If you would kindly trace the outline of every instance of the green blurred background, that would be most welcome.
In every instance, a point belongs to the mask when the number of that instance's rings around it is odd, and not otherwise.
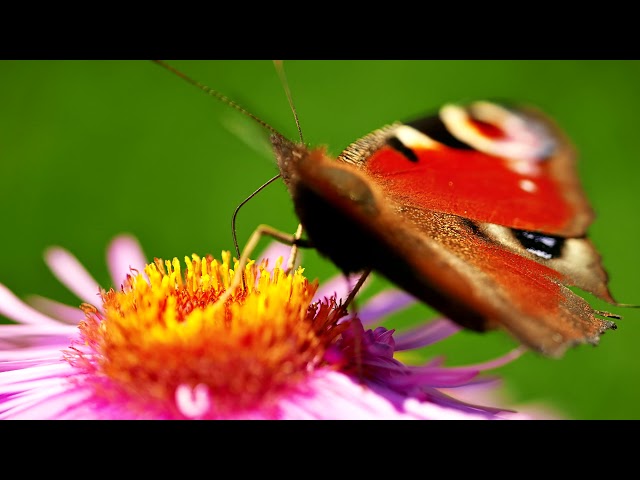
[[[42,261],[42,252],[48,245],[62,245],[75,254],[104,286],[110,286],[103,251],[116,233],[131,232],[139,238],[149,258],[214,253],[231,248],[230,217],[236,205],[277,171],[274,162],[260,150],[265,136],[243,117],[148,61],[1,61],[0,66],[0,216],[2,220],[0,281],[22,297],[34,292],[76,305],[79,301],[55,280]],[[640,61],[286,61],[285,65],[307,143],[327,145],[336,156],[350,142],[374,129],[396,120],[409,120],[434,111],[441,103],[482,98],[517,100],[538,105],[562,125],[580,151],[579,173],[598,216],[589,233],[603,257],[613,293],[620,302],[640,303],[639,201],[640,147],[637,119],[640,108]],[[624,316],[617,330],[604,335],[598,347],[582,346],[571,350],[560,360],[547,359],[531,353],[496,371],[504,377],[504,394],[514,404],[545,403],[571,419],[640,419],[640,310],[608,308]],[[269,61],[173,61],[173,65],[202,82],[220,90],[293,139],[298,134],[275,69]],[[261,222],[292,232],[296,227],[291,201],[280,181],[247,205],[239,215],[238,235],[242,243]],[[427,350],[426,355],[445,354],[450,365],[487,360],[508,350],[516,344],[501,331],[483,335],[463,332]],[[312,252],[305,252],[304,263],[308,277],[326,279],[337,272],[334,266]],[[394,318],[390,326],[437,315],[421,304]],[[377,279],[363,297],[385,287],[385,281]],[[595,308],[607,309],[605,303],[593,301]]]

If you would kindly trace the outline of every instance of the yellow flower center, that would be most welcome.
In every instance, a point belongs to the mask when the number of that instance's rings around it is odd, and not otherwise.
[[[229,286],[234,273],[230,266],[230,252],[223,252],[221,263],[211,257],[185,257],[186,271],[182,274],[179,260],[174,258],[172,262],[158,260],[146,266],[144,273],[132,272],[118,291],[112,289],[101,293],[103,301],[102,313],[90,305],[83,305],[87,318],[80,325],[82,345],[67,352],[67,358],[75,366],[84,370],[97,395],[103,399],[127,398],[131,409],[149,410],[151,404],[177,418],[181,416],[180,406],[176,404],[176,392],[187,387],[192,392],[205,392],[211,401],[209,409],[212,416],[255,408],[270,408],[287,389],[295,388],[310,371],[322,364],[324,352],[347,326],[347,322],[336,324],[342,313],[333,301],[310,304],[318,285],[304,278],[302,268],[289,275],[281,268],[281,258],[270,273],[265,262],[259,265],[250,261],[244,272],[244,286],[239,287],[223,305],[215,301]]]

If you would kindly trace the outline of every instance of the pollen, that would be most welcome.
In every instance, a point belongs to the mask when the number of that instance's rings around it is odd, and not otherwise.
[[[201,258],[195,254],[185,258],[183,265],[176,257],[171,261],[156,259],[141,272],[131,271],[119,290],[101,290],[102,307],[83,305],[86,318],[80,325],[81,342],[66,351],[66,360],[83,372],[82,381],[91,383],[97,402],[124,401],[129,407],[153,415],[154,411],[170,412],[171,418],[218,418],[258,409],[263,411],[276,404],[278,397],[298,387],[309,373],[323,365],[324,354],[349,324],[337,322],[344,314],[334,299],[312,303],[318,284],[305,279],[302,268],[287,274],[281,267],[282,257],[271,270],[266,260],[258,264],[250,261],[244,270],[242,284],[223,303],[217,301],[230,285],[239,263],[234,260],[232,269],[230,252],[223,252],[221,262],[210,256]]]

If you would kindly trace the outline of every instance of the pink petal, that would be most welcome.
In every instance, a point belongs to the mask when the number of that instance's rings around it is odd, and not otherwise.
[[[502,383],[501,379],[494,378],[486,383],[477,383],[471,382],[465,386],[440,390],[445,395],[452,395],[455,399],[468,405],[506,405],[510,404],[498,389],[498,386]],[[541,419],[546,418],[544,415],[538,416],[528,408],[517,407],[517,412],[502,409],[495,414],[500,418],[518,420],[524,420],[537,418]]]
[[[3,384],[0,383],[0,396],[11,394],[21,393],[30,391],[41,390],[49,387],[53,383],[58,383],[61,377],[54,377],[52,378],[45,378],[29,381],[18,382]]]
[[[110,244],[107,251],[107,262],[113,283],[114,288],[119,288],[125,279],[127,274],[131,274],[131,268],[142,274],[147,263],[145,255],[139,243],[136,238],[130,235],[118,235]]]
[[[68,347],[75,332],[70,333],[50,334],[39,334],[13,335],[6,338],[0,338],[0,345],[2,350],[23,349],[21,350],[43,347],[47,347],[60,349]],[[0,329],[4,326],[0,325]],[[0,352],[0,357],[3,355]]]
[[[6,358],[16,352],[21,356],[28,355],[32,356],[42,348],[60,350],[69,346],[73,338],[77,336],[78,331],[77,326],[61,324],[60,323],[53,325],[42,325],[12,324],[0,325],[0,359]]]
[[[420,348],[432,344],[445,338],[461,330],[461,327],[446,318],[440,318],[419,326],[394,335],[395,343],[395,351],[407,350]]]
[[[98,305],[101,303],[99,295],[99,284],[86,270],[77,259],[77,258],[66,250],[60,247],[51,247],[46,250],[44,255],[45,261],[56,277],[71,291],[84,301],[92,305]]]
[[[376,295],[367,301],[357,312],[363,326],[382,320],[388,315],[400,311],[416,302],[416,298],[401,290],[386,290]]]
[[[36,295],[32,295],[27,298],[28,303],[30,304],[38,310],[45,313],[55,319],[66,323],[76,325],[81,321],[85,319],[85,314],[79,307],[75,307],[58,302],[54,300]]]
[[[282,257],[283,261],[282,265],[285,269],[289,258],[292,247],[278,242],[272,242],[257,258],[257,260],[261,260],[265,258],[269,258],[269,269],[273,268],[278,257]],[[299,263],[300,257],[299,253],[296,263]]]
[[[451,370],[462,371],[466,370],[483,371],[497,368],[506,364],[518,358],[529,350],[524,346],[519,346],[506,354],[493,360],[482,363],[475,364],[462,367],[450,367]]]
[[[403,405],[408,414],[414,415],[419,418],[439,420],[474,420],[501,419],[495,414],[486,413],[484,414],[479,414],[461,410],[455,403],[451,408],[430,402],[422,402],[414,398],[409,398],[404,400]]]
[[[310,378],[307,386],[310,391],[296,395],[295,394],[283,399],[280,404],[285,418],[297,418],[332,419],[336,420],[347,419],[402,418],[402,415],[398,412],[382,398],[370,392],[368,388],[353,382],[346,375],[336,372],[322,371],[316,373]]]
[[[39,325],[19,324],[0,324],[0,338],[4,337],[9,338],[13,336],[48,335],[71,335],[77,332],[77,327],[72,325],[65,325],[56,322],[56,324]]]
[[[3,362],[0,366],[4,365],[4,362],[10,361],[16,361],[27,360],[45,357],[57,356],[58,360],[62,359],[61,349],[66,347],[69,343],[65,343],[63,347],[59,346],[51,347],[35,347],[0,351],[0,362]]]
[[[309,391],[289,396],[281,401],[282,415],[286,418],[345,419],[481,419],[487,416],[465,413],[455,409],[443,407],[427,402],[420,402],[380,388],[361,385],[346,375],[333,371],[323,371],[316,372],[310,379],[308,383]]]
[[[46,379],[53,377],[59,378],[68,376],[74,374],[75,370],[70,365],[65,362],[59,362],[55,364],[34,366],[26,369],[20,370],[7,371],[0,374],[0,386],[15,385],[37,380]]]
[[[345,300],[354,288],[360,277],[360,275],[356,274],[354,275],[350,275],[348,278],[342,275],[335,276],[328,281],[323,283],[319,288],[315,295],[314,300],[315,301],[324,299],[325,297],[329,298],[335,294],[338,300],[342,299]],[[363,291],[369,283],[371,279],[367,279],[360,291]]]
[[[57,382],[51,382],[50,386],[30,393],[20,398],[16,398],[15,401],[7,401],[2,403],[2,407],[7,407],[5,411],[0,414],[0,419],[26,419],[31,420],[64,418],[78,406],[82,406],[82,401],[87,397],[87,392],[73,388],[66,380],[60,380]]]
[[[60,364],[60,357],[58,354],[57,356],[45,357],[40,357],[32,359],[27,360],[15,361],[0,361],[0,375],[4,372],[24,369],[31,368],[35,366],[43,365]]]
[[[456,370],[452,368],[426,368],[416,367],[410,369],[410,374],[403,376],[395,376],[390,382],[397,387],[410,387],[414,384],[417,388],[421,385],[429,385],[429,387],[438,388],[455,387],[467,384],[472,379],[479,374],[479,370],[473,370],[469,369],[461,370]]]
[[[0,314],[1,314],[17,322],[34,325],[60,325],[60,323],[53,319],[39,312],[22,301],[6,287],[0,283]]]

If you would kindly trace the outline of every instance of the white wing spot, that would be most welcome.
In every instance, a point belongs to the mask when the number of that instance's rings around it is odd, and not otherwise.
[[[394,132],[395,137],[404,145],[409,148],[422,148],[433,149],[438,148],[439,144],[422,132],[407,125],[399,125]]]
[[[518,113],[499,105],[487,102],[476,102],[465,108],[457,105],[449,104],[442,107],[440,111],[440,117],[451,134],[481,152],[516,161],[508,166],[518,170],[523,167],[522,163],[534,165],[545,160],[553,153],[556,144],[546,125],[542,122],[523,114]],[[504,133],[504,138],[493,138],[482,133],[472,124],[476,119],[499,128]]]
[[[532,181],[527,179],[523,179],[525,180],[520,180],[519,185],[520,188],[525,191],[531,193],[535,192],[538,188],[536,184]]]

